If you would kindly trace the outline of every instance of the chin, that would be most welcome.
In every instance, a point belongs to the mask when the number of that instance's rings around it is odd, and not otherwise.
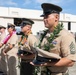
[[[48,28],[50,27],[45,25],[46,28]]]

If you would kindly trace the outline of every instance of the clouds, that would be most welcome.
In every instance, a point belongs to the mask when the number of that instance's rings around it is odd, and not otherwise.
[[[51,3],[58,4],[62,2],[64,0],[24,0],[24,4],[22,5],[27,6],[25,5],[29,6],[31,3],[32,6],[36,6],[32,8],[35,8],[40,9],[42,7],[40,7],[42,3],[46,3],[44,2],[49,3]]]
[[[39,4],[47,2],[48,3],[56,3],[62,1],[60,0],[36,0],[36,2],[41,3]]]
[[[63,6],[63,5],[67,5],[67,4],[72,2],[76,0],[65,0],[67,1],[61,0],[35,0],[37,4],[38,3],[41,3],[39,4],[43,3],[47,2],[45,3],[50,3],[57,4]]]
[[[35,3],[39,4],[47,2],[48,3],[59,3],[65,0],[24,0],[25,4],[29,4],[34,2]]]
[[[57,4],[62,6],[72,2],[76,0],[65,0],[67,1],[61,0],[21,0],[23,4],[21,6],[30,5],[34,4],[32,5],[39,5],[46,2],[48,3],[52,3]],[[20,1],[19,0],[15,2],[15,0],[0,0],[0,6],[6,6],[4,5],[11,6],[19,6],[20,4],[19,3]]]
[[[21,8],[31,9],[35,9],[38,10],[39,9],[40,11],[41,7],[41,4],[44,3],[51,3],[56,4],[60,6],[64,9],[63,12],[71,12],[69,11],[74,12],[76,11],[70,11],[76,8],[75,7],[76,0],[65,0],[67,1],[63,0],[0,0],[0,6],[5,6],[12,7],[10,6]]]
[[[28,4],[32,4],[30,3],[34,0],[24,0],[24,5]]]
[[[57,4],[61,6],[66,6],[71,3],[75,1],[76,0],[65,0],[67,1],[61,0],[24,0],[24,5],[28,5],[31,4],[35,5],[39,5],[43,3],[50,3]]]
[[[0,6],[17,6],[17,3],[16,3],[11,0],[0,0]]]

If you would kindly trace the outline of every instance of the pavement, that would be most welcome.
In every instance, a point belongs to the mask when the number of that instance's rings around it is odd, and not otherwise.
[[[70,67],[69,68],[69,75],[76,75],[76,64],[75,62],[74,66]],[[0,75],[5,75],[1,73],[0,73]],[[39,73],[38,75],[40,75]]]
[[[70,67],[69,68],[69,75],[76,75],[76,64],[75,62],[74,66]]]

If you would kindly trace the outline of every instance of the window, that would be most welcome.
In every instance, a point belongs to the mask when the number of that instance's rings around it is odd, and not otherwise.
[[[68,30],[71,30],[71,22],[68,22]]]

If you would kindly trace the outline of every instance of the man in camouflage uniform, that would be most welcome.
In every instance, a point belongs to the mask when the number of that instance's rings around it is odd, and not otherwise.
[[[46,50],[45,45],[46,45],[47,47],[48,43],[50,47],[48,51],[51,53],[54,53],[60,56],[62,58],[56,61],[54,61],[43,63],[42,62],[41,66],[46,66],[48,71],[50,72],[48,73],[46,73],[43,69],[42,71],[42,75],[68,75],[68,67],[69,67],[73,66],[76,60],[76,51],[75,40],[72,34],[67,31],[68,30],[62,29],[58,32],[58,30],[55,32],[56,29],[54,28],[58,27],[59,23],[58,25],[59,19],[59,14],[62,10],[62,8],[56,5],[48,3],[43,3],[41,6],[43,10],[43,15],[40,15],[43,17],[44,23],[46,28],[48,28],[48,30],[44,37],[43,38],[41,44],[41,49],[42,49]],[[52,39],[54,40],[50,41],[51,43],[49,44],[49,41],[47,39],[50,35],[51,37],[49,39],[53,38]],[[37,65],[35,64],[31,62],[32,65]],[[60,36],[55,36],[55,34],[59,35]],[[51,34],[52,35],[54,35],[54,37],[52,38]],[[55,47],[52,47],[50,44],[51,44]]]

